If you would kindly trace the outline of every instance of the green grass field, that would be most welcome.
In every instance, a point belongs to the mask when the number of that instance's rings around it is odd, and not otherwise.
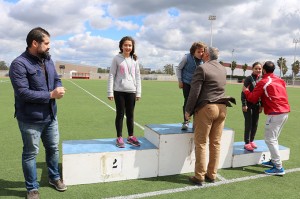
[[[188,190],[192,186],[186,178],[192,173],[169,176],[114,182],[83,185],[69,186],[67,192],[59,193],[48,185],[44,151],[42,145],[37,159],[38,173],[38,179],[40,183],[40,195],[42,199],[53,198],[106,198],[159,191],[183,188],[188,187],[186,191],[157,195],[148,198],[227,198],[239,199],[244,198],[258,199],[265,198],[280,198],[291,199],[300,198],[300,190],[299,186],[300,180],[300,158],[299,135],[300,123],[299,119],[300,107],[300,88],[288,88],[289,101],[291,106],[291,113],[279,139],[280,145],[291,148],[290,159],[283,162],[286,170],[297,170],[293,172],[289,172],[283,177],[271,176],[203,188]],[[63,84],[68,89],[64,98],[58,101],[58,113],[60,132],[60,143],[64,140],[81,140],[105,138],[111,138],[116,136],[114,125],[115,112],[106,105],[102,103],[99,99],[108,104],[114,108],[114,102],[109,101],[106,96],[106,90],[107,82],[102,80],[63,80]],[[0,78],[0,121],[1,143],[0,149],[1,153],[0,166],[0,198],[23,198],[26,194],[21,164],[22,143],[20,134],[14,114],[14,105],[13,90],[9,79]],[[142,81],[142,99],[136,104],[135,121],[141,125],[152,124],[177,123],[182,122],[182,109],[183,97],[176,82]],[[227,84],[227,94],[237,99],[237,105],[228,109],[228,114],[225,126],[231,128],[235,131],[235,141],[243,141],[244,118],[241,110],[240,93],[242,84]],[[227,180],[253,176],[263,173],[265,168],[257,165],[242,168],[220,169],[219,174]],[[263,139],[265,116],[261,113],[256,139]],[[143,130],[136,126],[135,133],[138,137],[143,136]],[[126,125],[124,125],[124,135],[126,135]]]

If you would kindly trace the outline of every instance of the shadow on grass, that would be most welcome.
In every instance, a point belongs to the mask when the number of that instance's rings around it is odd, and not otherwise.
[[[188,177],[193,174],[187,175],[189,174],[181,175],[183,174],[179,174],[177,175],[161,176],[151,178],[147,178],[139,179],[139,180],[155,182],[167,182],[176,184],[191,185],[193,185],[189,182]]]
[[[188,179],[190,175],[191,176],[195,174],[193,173],[186,173],[184,174],[173,175],[165,176],[160,176],[151,178],[147,178],[139,179],[139,180],[155,182],[167,182],[176,184],[189,185],[194,185],[190,183]],[[265,167],[263,167],[260,165],[251,165],[253,166],[249,166],[234,168],[225,168],[221,170],[231,171],[242,172],[248,173],[248,175],[257,174],[263,174],[265,169],[269,169]]]
[[[13,196],[20,197],[24,198],[26,195],[26,191],[25,182],[23,181],[9,181],[4,179],[0,179],[0,198],[3,196]],[[47,166],[45,162],[38,162],[37,165],[37,169],[41,169],[42,171],[40,181],[38,178],[38,180],[40,187],[50,187],[50,186],[48,182],[48,175]],[[61,172],[61,164],[59,164],[60,170],[60,174]]]
[[[24,182],[16,181],[8,181],[4,179],[0,179],[0,197],[5,196],[12,196],[23,197],[27,194],[26,193],[25,191],[15,190],[24,187]]]
[[[239,171],[251,173],[256,174],[261,174],[265,173],[263,172],[265,169],[269,169],[266,167],[264,167],[260,165],[250,165],[252,166],[247,166],[235,168],[225,168],[222,170],[231,171]]]

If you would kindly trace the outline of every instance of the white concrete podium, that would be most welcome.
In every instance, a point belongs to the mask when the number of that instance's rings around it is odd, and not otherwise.
[[[194,172],[195,162],[195,153],[194,136],[192,126],[190,123],[189,129],[185,131],[181,130],[181,125],[183,125],[179,123],[177,124],[152,124],[146,125],[145,130],[145,138],[155,145],[159,150],[159,164],[158,168],[159,172],[158,175],[161,176],[178,174],[183,173]],[[225,127],[223,130],[221,141],[220,159],[219,168],[227,168],[231,167],[232,161],[232,156],[234,136],[234,131]],[[206,158],[208,163],[209,150],[207,148],[207,156]]]
[[[75,140],[63,141],[62,146],[63,160],[62,165],[64,182],[68,185],[86,184],[115,181],[163,176],[184,173],[194,172],[195,163],[194,136],[191,123],[187,131],[181,131],[181,123],[176,124],[150,124],[145,126],[145,137],[138,138],[141,143],[141,147],[135,147],[126,143],[124,148],[119,148],[115,146],[115,138],[87,140]],[[222,133],[221,144],[219,168],[241,167],[244,166],[259,164],[270,159],[270,154],[268,149],[263,140],[255,140],[258,147],[254,152],[249,152],[244,149],[244,142],[234,142],[234,131],[228,128],[224,128]],[[282,160],[289,160],[290,149],[280,145],[280,152]],[[207,148],[207,163],[209,153]]]
[[[233,168],[238,167],[260,164],[265,161],[269,161],[271,158],[269,150],[264,140],[255,140],[256,145],[259,147],[252,152],[250,152],[244,149],[244,142],[235,142],[233,146],[233,157],[232,166]],[[289,158],[290,153],[290,149],[286,147],[280,145],[279,148],[280,152],[281,160],[288,160]]]
[[[63,159],[62,168],[63,166],[63,177],[64,181],[67,185],[86,184],[133,179],[155,177],[158,175],[158,149],[154,145],[144,138],[138,138],[141,143],[141,147],[135,147],[126,143],[124,148],[119,148],[115,146],[115,139],[76,140],[63,141],[62,145]]]

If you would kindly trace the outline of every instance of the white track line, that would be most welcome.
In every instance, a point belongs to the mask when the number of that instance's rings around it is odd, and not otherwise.
[[[204,186],[187,186],[182,188],[170,189],[158,191],[150,192],[146,193],[136,194],[124,196],[120,196],[108,198],[105,199],[131,199],[148,197],[161,195],[175,193],[188,191],[192,190],[201,189],[212,187],[214,187],[226,184],[234,183],[238,182],[251,180],[266,177],[270,177],[270,175],[263,174],[260,174],[252,176],[237,178],[229,180],[224,180],[213,183],[207,183],[202,185]],[[285,171],[286,173],[299,172],[300,170],[300,168],[293,168],[295,169],[290,169]]]
[[[217,174],[217,178],[221,180],[221,181],[225,181],[227,179],[225,178],[219,174]]]
[[[8,83],[10,81],[8,80],[0,80],[0,83]]]
[[[67,80],[70,82],[87,93],[97,100],[99,101],[111,109],[116,112],[116,110],[111,106],[105,102],[94,95],[85,89],[80,86],[74,82],[70,80]],[[138,123],[136,122],[134,122],[134,124],[143,130],[144,130],[144,127]],[[127,117],[125,116],[124,116],[125,118]]]

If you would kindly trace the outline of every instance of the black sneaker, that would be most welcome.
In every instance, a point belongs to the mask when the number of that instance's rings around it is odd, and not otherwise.
[[[67,186],[65,185],[61,179],[57,180],[49,180],[49,184],[55,187],[55,189],[59,191],[63,191],[67,190]]]
[[[39,192],[36,190],[31,191],[27,192],[27,199],[39,199]]]

